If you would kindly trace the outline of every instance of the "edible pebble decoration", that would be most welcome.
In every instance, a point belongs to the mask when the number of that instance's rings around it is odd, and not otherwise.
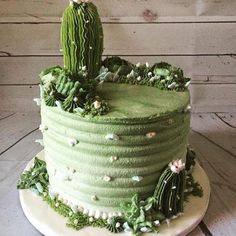
[[[92,201],[97,201],[98,199],[99,198],[95,195],[91,196],[91,198]]]
[[[118,135],[114,134],[107,134],[105,137],[106,140],[110,140],[117,141],[120,139]]]
[[[116,156],[111,156],[110,159],[111,162],[114,162],[118,160],[119,158]]]
[[[73,138],[69,138],[68,140],[68,144],[72,147],[76,145],[78,142],[77,140]]]
[[[132,179],[133,181],[138,182],[142,181],[143,179],[143,177],[141,176],[133,176]]]

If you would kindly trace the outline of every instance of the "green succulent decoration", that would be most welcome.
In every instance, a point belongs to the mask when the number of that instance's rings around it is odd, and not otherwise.
[[[144,85],[149,86],[156,87],[162,90],[185,91],[188,87],[190,83],[190,79],[185,77],[181,68],[174,67],[167,63],[163,62],[154,64],[155,65],[151,66],[147,63],[143,64],[138,63],[135,65],[125,60],[118,57],[110,57],[112,58],[107,58],[103,61],[102,66],[96,79],[100,82],[104,82],[104,81],[108,82],[123,83],[137,85]]]
[[[186,201],[190,195],[201,197],[203,195],[203,191],[199,183],[194,181],[192,174],[188,172],[195,164],[195,153],[188,147],[186,165],[190,169],[183,169],[183,163],[170,163],[172,164],[176,164],[175,168],[169,164],[163,171],[157,182],[157,185],[153,195],[146,199],[141,199],[138,194],[134,194],[130,202],[123,202],[120,207],[122,215],[112,217],[107,220],[90,217],[79,210],[75,212],[71,207],[65,204],[59,199],[57,194],[51,194],[49,187],[49,180],[45,161],[35,158],[33,167],[23,173],[17,185],[17,189],[30,189],[35,193],[43,198],[44,201],[48,203],[50,207],[63,216],[67,218],[67,226],[77,230],[79,230],[87,226],[107,228],[110,231],[114,233],[129,232],[136,236],[149,232],[157,232],[160,225],[165,221],[169,221],[183,211],[182,205],[183,201]],[[173,189],[173,182],[177,187],[179,178],[183,178],[181,175],[186,175],[186,185],[182,188],[182,184],[180,183],[179,187]],[[177,192],[181,198],[178,202]],[[171,207],[173,211],[169,211]]]
[[[94,106],[94,104],[97,100],[101,100],[96,94],[95,90],[97,85],[97,81],[87,78],[87,71],[83,70],[80,71],[76,74],[71,73],[69,70],[57,66],[45,70],[41,72],[40,76],[41,80],[41,97],[44,101],[47,106],[57,106],[61,109],[70,112],[77,112],[83,114],[81,115],[89,114],[93,107],[94,109],[93,114],[96,115],[105,114],[109,109],[108,105],[103,102],[100,105],[98,110],[98,106]]]

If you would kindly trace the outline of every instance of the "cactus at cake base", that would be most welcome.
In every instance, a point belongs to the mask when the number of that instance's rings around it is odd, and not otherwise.
[[[69,5],[64,12],[62,20],[61,31],[61,44],[64,57],[64,64],[65,68],[75,74],[85,68],[88,72],[88,78],[95,78],[98,74],[99,70],[101,66],[102,59],[103,45],[103,31],[101,21],[99,16],[97,10],[96,6],[90,2],[86,2],[76,3],[71,1]]]
[[[153,196],[155,199],[154,207],[155,209],[160,211],[164,214],[167,219],[169,219],[178,215],[178,214],[183,212],[184,193],[186,180],[185,171],[185,164],[181,161],[183,160],[175,160],[177,161],[172,161],[168,166],[163,172],[160,177],[155,191]]]

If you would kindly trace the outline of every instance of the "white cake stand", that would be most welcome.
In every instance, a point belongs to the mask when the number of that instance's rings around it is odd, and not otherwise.
[[[29,190],[20,190],[19,192],[21,205],[25,215],[33,226],[41,233],[46,236],[113,236],[115,235],[104,229],[95,228],[91,227],[87,227],[79,231],[76,231],[66,226],[67,219],[57,213],[45,202],[38,196]],[[202,198],[190,196],[184,210],[184,215],[183,215],[177,219],[171,221],[169,225],[165,224],[161,225],[159,234],[149,233],[143,234],[146,236],[182,236],[186,235],[192,231],[200,222],[204,216],[208,206],[210,194],[210,186],[208,178],[206,174],[199,164],[197,164],[194,169],[193,175],[196,181],[200,183],[203,189],[204,193]],[[36,156],[41,159],[44,159],[44,152],[42,151]],[[30,168],[33,163],[33,159],[27,164],[26,170]],[[125,233],[121,233],[120,236],[127,236],[131,234]]]

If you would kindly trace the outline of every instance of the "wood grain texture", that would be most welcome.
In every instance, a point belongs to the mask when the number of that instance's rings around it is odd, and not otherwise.
[[[231,0],[223,1],[225,0],[205,0],[201,1],[193,0],[177,0],[173,1],[169,0],[165,1],[159,0],[112,0],[112,8],[110,0],[94,0],[94,2],[97,6],[104,22],[151,22],[159,22],[180,21],[208,21],[209,19],[225,21],[229,20],[231,21],[236,19],[234,10],[236,7],[235,1]],[[48,0],[42,1],[20,0],[7,0],[9,1],[0,0],[0,22],[41,22],[50,21],[57,22],[61,16],[64,8],[68,5],[68,0]]]
[[[202,84],[195,84],[190,86],[191,95],[191,99],[193,108],[193,112],[227,112],[231,111],[232,112],[236,112],[235,95],[236,97],[236,84],[210,84],[204,83]]]
[[[143,63],[148,62],[153,65],[155,62],[166,61],[172,64],[183,68],[185,75],[192,78],[194,82],[202,82],[206,81],[214,83],[236,83],[236,58],[231,56],[125,56],[124,58],[134,63],[140,62]],[[39,81],[38,75],[40,71],[51,66],[58,65],[62,65],[63,58],[59,56],[53,57],[40,57],[34,56],[32,57],[0,57],[0,85],[7,84],[37,84]]]
[[[216,116],[228,126],[232,128],[236,129],[236,114],[234,113],[216,113]]]
[[[236,227],[235,217],[236,217],[235,205],[236,193],[236,176],[235,174],[236,158],[230,154],[221,147],[225,145],[223,140],[228,140],[228,142],[236,143],[236,136],[232,137],[225,128],[225,124],[222,122],[219,124],[214,114],[200,114],[200,116],[196,114],[196,115],[192,117],[192,126],[193,130],[204,130],[204,134],[195,132],[193,131],[190,136],[190,142],[196,151],[198,157],[210,180],[212,190],[209,208],[204,219],[205,224],[213,235],[234,235]],[[214,141],[213,141],[213,136],[220,141],[216,146]],[[206,126],[211,127],[206,131]],[[212,135],[209,139],[209,135]],[[232,149],[230,149],[231,153]]]
[[[12,116],[11,116],[6,119],[0,121],[0,144],[1,142],[0,149],[0,155],[6,152],[6,150],[13,146],[17,143],[23,138],[27,136],[31,132],[39,127],[39,115],[40,114],[36,113],[33,115],[21,113],[17,113]]]
[[[0,202],[0,207],[1,235],[7,235],[11,236],[20,235],[41,236],[38,232],[28,221],[24,215],[19,202],[19,198],[18,191],[16,188],[16,184],[19,177],[29,160],[39,152],[43,148],[39,145],[34,142],[35,139],[41,138],[41,134],[39,131],[35,131],[35,132],[27,136],[22,140],[15,145],[9,150],[0,156],[0,191],[1,195]],[[20,128],[17,124],[23,125],[25,127],[34,125],[28,120],[21,119],[21,122],[14,120],[17,123],[9,122],[6,130],[5,131],[5,135],[11,137],[13,140],[19,138],[22,132]],[[2,150],[4,147],[1,141],[0,149]],[[33,116],[31,116],[31,120],[35,119],[33,114]],[[25,114],[25,116],[29,117],[29,114]]]
[[[230,117],[231,119],[231,123],[235,122],[235,114],[221,113],[220,117],[216,114],[200,114],[198,118],[196,119],[192,119],[192,123],[191,125],[196,132],[200,133],[207,138],[219,146],[220,145],[224,150],[236,158],[236,130],[223,121],[228,118],[225,117]],[[206,120],[214,120],[211,122],[203,122]]]
[[[198,23],[186,24],[181,23],[177,24],[104,24],[105,44],[104,55],[173,55],[178,54],[182,55],[203,54],[210,54],[214,55],[219,54],[236,54],[236,48],[232,42],[236,40],[236,23],[214,23],[196,24]],[[60,29],[60,24],[0,24],[0,47],[1,55],[5,56],[10,55],[60,55],[59,35]],[[14,41],[12,38],[14,35]]]

